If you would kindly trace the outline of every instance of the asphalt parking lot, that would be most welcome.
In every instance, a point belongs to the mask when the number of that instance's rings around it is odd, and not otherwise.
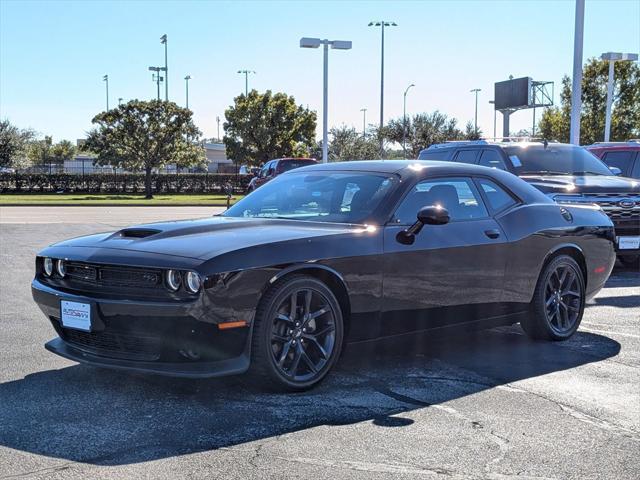
[[[349,348],[331,376],[320,387],[308,393],[293,395],[266,394],[240,378],[188,381],[108,371],[75,364],[45,351],[42,345],[55,334],[33,302],[29,290],[35,251],[54,241],[144,221],[202,216],[215,212],[214,208],[138,207],[8,207],[0,208],[0,255],[4,272],[0,279],[0,478],[363,478],[401,478],[638,479],[640,473],[640,273],[617,268],[603,291],[588,305],[580,331],[565,343],[535,343],[528,340],[517,326],[481,332],[422,338]]]

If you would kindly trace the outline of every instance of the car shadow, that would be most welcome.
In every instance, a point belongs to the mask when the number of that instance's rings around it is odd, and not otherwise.
[[[381,428],[401,428],[414,422],[402,416],[403,411],[425,408],[513,382],[573,368],[615,356],[620,351],[620,344],[605,336],[579,331],[571,340],[560,343],[539,343],[530,341],[517,326],[461,334],[417,336],[370,344],[348,346],[338,366],[318,388],[299,394],[280,394],[264,392],[243,377],[203,380],[186,380],[124,373],[78,365],[35,373],[21,379],[0,384],[0,445],[26,452],[96,465],[123,465],[227,447],[323,425],[340,425],[369,421]]]

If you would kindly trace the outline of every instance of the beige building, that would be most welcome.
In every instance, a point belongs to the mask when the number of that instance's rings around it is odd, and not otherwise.
[[[227,158],[224,143],[205,143],[204,145],[207,163],[207,170],[211,173],[235,173],[235,166],[232,160]]]

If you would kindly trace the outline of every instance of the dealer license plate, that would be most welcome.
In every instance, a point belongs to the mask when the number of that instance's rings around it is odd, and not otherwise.
[[[63,327],[87,331],[91,331],[91,304],[61,300],[61,305],[60,309],[61,313],[61,321]]]
[[[640,249],[640,236],[623,236],[618,238],[618,248],[621,250],[636,249]]]

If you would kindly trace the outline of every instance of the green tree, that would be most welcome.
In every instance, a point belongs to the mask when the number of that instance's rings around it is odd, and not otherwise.
[[[354,128],[343,125],[340,127],[334,127],[329,132],[330,137],[329,148],[329,157],[330,161],[362,160],[379,158],[380,153],[379,146],[379,141],[375,135],[369,135],[365,136]],[[319,159],[321,156],[321,144],[319,144],[316,154]]]
[[[50,151],[51,157],[53,162],[63,164],[65,160],[70,160],[76,155],[77,149],[73,143],[67,140],[63,140],[52,146]]]
[[[84,148],[98,155],[96,164],[120,167],[133,171],[145,171],[145,188],[146,198],[152,198],[151,176],[153,169],[159,169],[171,164],[181,167],[202,165],[205,159],[203,146],[199,143],[200,132],[193,122],[191,111],[172,102],[155,100],[151,101],[132,101],[105,112],[101,112],[93,118],[92,123],[97,126],[89,133]]]
[[[234,99],[234,105],[227,109],[225,113],[226,121],[224,125],[224,140],[227,156],[237,162],[241,161],[251,164],[260,164],[273,158],[308,155],[315,143],[316,113],[296,104],[294,97],[281,93],[273,93],[269,90],[262,94],[253,89],[247,96],[241,95]]]
[[[472,141],[481,139],[482,135],[482,130],[478,128],[474,128],[474,125],[472,121],[468,121],[466,125],[465,124],[464,140],[470,140]]]
[[[457,120],[454,118],[450,118],[445,114],[438,111],[430,113],[415,114],[412,118],[407,118],[406,127],[406,142],[407,158],[416,158],[421,150],[435,143],[440,143],[449,140],[457,140],[463,138],[463,134],[457,126]],[[384,128],[384,137],[388,140],[402,145],[403,137],[403,117],[390,121]]]
[[[640,136],[640,67],[634,62],[616,62],[614,66],[614,90],[612,112],[611,141],[622,141]],[[604,134],[608,72],[608,62],[591,57],[583,68],[581,125],[580,144],[590,144],[604,139]],[[544,138],[565,142],[569,141],[571,105],[571,79],[566,75],[562,80],[562,87],[560,95],[560,105],[545,110],[538,125],[538,130]]]
[[[20,129],[6,120],[0,120],[0,167],[22,168],[28,165],[28,157],[27,153],[29,144],[33,139],[35,135],[33,131],[28,129]]]
[[[51,136],[46,136],[42,139],[34,140],[30,141],[27,147],[27,154],[28,160],[31,165],[44,165],[48,164],[51,169],[52,157],[51,151],[52,145],[52,140]]]

